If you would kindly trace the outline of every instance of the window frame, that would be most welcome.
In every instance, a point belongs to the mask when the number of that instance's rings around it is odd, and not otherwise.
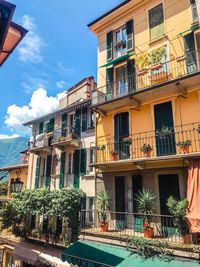
[[[117,58],[121,56],[127,52],[127,37],[126,26],[125,24],[120,27],[114,30],[113,35],[113,44],[114,58]],[[125,41],[123,43],[123,47],[121,47],[118,51],[117,48],[117,33],[120,32],[120,40],[118,41],[123,41],[123,31],[124,29],[126,33],[125,36]],[[122,52],[122,54],[120,55],[117,54],[119,53]]]

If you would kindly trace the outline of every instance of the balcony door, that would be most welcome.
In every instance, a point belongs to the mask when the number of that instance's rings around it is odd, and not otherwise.
[[[119,97],[127,94],[128,92],[128,84],[127,69],[127,65],[123,65],[125,66],[118,67],[116,70],[116,93],[117,97]]]
[[[135,199],[137,195],[142,189],[143,188],[142,177],[141,175],[136,175],[132,176],[132,185],[133,203],[133,213],[138,213],[137,203],[136,203]],[[134,215],[134,231],[139,232],[143,232],[143,226],[144,222],[143,221],[143,217],[138,215]]]
[[[186,58],[186,63],[187,73],[190,74],[191,74],[197,71],[197,61],[196,56],[195,45],[194,32],[192,32],[184,36],[184,42]]]
[[[172,109],[172,105],[171,101],[163,103],[154,106],[154,114],[155,128],[156,148],[157,156],[171,155],[176,154],[176,146],[174,130],[173,114]]]
[[[124,112],[122,113],[116,114],[114,117],[114,143],[113,150],[115,150],[118,154],[120,160],[122,159],[126,159],[130,158],[130,142],[124,140],[125,138],[129,136],[129,114],[128,112]]]
[[[125,213],[124,215],[125,209],[125,177],[123,176],[119,176],[121,177],[115,177],[115,202],[116,220],[116,228],[119,230],[121,230],[125,228]]]

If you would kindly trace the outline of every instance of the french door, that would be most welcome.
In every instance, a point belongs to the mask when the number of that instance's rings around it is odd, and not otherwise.
[[[128,93],[128,84],[127,69],[127,65],[125,65],[116,69],[116,91],[117,97],[122,96]]]

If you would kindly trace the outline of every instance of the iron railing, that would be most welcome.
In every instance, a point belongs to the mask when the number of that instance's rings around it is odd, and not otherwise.
[[[167,156],[194,153],[200,153],[200,123],[192,123],[179,126],[174,126],[173,128],[165,127],[161,129],[154,131],[150,131],[133,134],[129,136],[123,137],[118,137],[110,139],[104,139],[100,138],[96,144],[91,144],[91,147],[95,147],[96,154],[95,159],[96,163],[122,160],[126,160],[128,159],[132,160],[146,158],[153,158],[163,156]]]
[[[120,80],[118,80],[113,83],[108,83],[103,86],[98,88],[92,92],[92,105],[96,105],[111,100],[119,98],[144,89],[146,88],[150,88],[156,85],[161,85],[166,82],[175,80],[184,77],[191,75],[200,71],[200,50],[195,50],[194,52],[188,53],[164,62],[159,64],[153,65],[141,70],[137,70],[133,75],[127,76]]]
[[[68,127],[59,128],[55,129],[54,132],[53,138],[53,142],[63,142],[67,140],[68,139],[79,139],[79,137],[75,128],[76,127],[70,126],[66,126]]]
[[[52,138],[54,137],[50,136],[49,136],[45,133],[38,135],[34,137],[33,136],[33,141],[31,142],[30,140],[30,149],[35,149],[37,148],[50,147],[48,148],[52,147]]]
[[[123,212],[119,212],[111,211],[105,212],[106,216],[107,229],[106,231],[102,229],[101,215],[98,211],[94,210],[81,210],[81,234],[92,235],[102,235],[110,238],[114,238],[123,239],[129,237],[146,237],[144,231],[145,221],[149,221],[149,225],[153,231],[153,237],[169,242],[182,243],[183,241],[182,237],[179,233],[173,222],[173,217],[169,215],[159,215],[157,214],[147,215],[136,213]]]

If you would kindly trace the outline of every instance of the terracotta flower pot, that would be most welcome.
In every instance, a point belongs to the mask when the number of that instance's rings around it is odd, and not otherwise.
[[[144,157],[149,158],[150,156],[151,151],[145,151],[144,153]]]
[[[140,76],[145,75],[148,71],[148,69],[141,69],[143,70],[139,70],[137,74],[139,75],[137,76]]]
[[[108,232],[108,223],[105,223],[101,222],[100,225],[100,231],[103,232]]]
[[[118,154],[114,153],[110,153],[111,160],[114,161],[118,160]]]
[[[153,228],[148,226],[149,227],[144,227],[144,237],[147,238],[153,238],[154,236],[154,229]]]
[[[157,70],[161,68],[162,66],[162,64],[160,63],[156,63],[152,65],[151,64],[151,68],[150,66],[151,70]]]
[[[182,149],[182,153],[185,154],[189,153],[189,147],[191,146],[185,146],[180,149]]]
[[[185,244],[193,244],[194,242],[193,243],[194,239],[193,241],[193,235],[191,234],[184,234],[186,235],[182,236],[183,242]]]

